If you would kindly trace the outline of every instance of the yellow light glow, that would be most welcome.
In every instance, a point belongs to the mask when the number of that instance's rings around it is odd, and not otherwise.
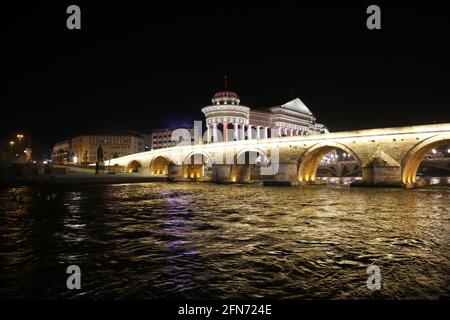
[[[194,174],[192,172],[190,176],[192,178],[194,178]]]

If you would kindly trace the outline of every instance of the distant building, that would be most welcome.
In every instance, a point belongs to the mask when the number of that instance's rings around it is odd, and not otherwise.
[[[191,141],[188,143],[195,142],[193,141],[194,133],[194,128],[192,127],[183,127],[179,128],[172,128],[158,129],[152,130],[151,137],[151,150],[165,148],[174,146],[180,143],[180,140],[172,140],[172,134],[174,130],[179,129],[184,129],[188,130],[191,137]]]
[[[71,150],[71,140],[64,140],[54,145],[52,155],[52,162],[55,164],[64,164],[68,162],[72,162],[71,155],[70,156]]]
[[[205,106],[202,110],[206,119],[206,131],[203,135],[202,141],[194,141],[194,127],[187,128],[191,136],[191,143],[206,143],[222,141],[234,141],[252,139],[261,139],[286,136],[293,136],[319,134],[329,132],[325,125],[316,122],[316,118],[309,108],[298,98],[278,106],[263,108],[252,108],[241,105],[239,96],[234,91],[220,91],[215,94],[211,100],[211,105]],[[171,137],[175,128],[167,128],[153,130],[151,136],[151,141],[152,149],[158,149],[176,146],[180,141]]]
[[[65,140],[54,145],[53,149],[52,158],[53,163],[58,164],[72,163],[85,164],[95,163],[97,160],[97,148],[101,145],[103,149],[104,159],[106,161],[110,159],[135,153],[147,151],[150,149],[150,136],[134,132],[127,132],[123,133],[118,133],[88,134],[77,136],[73,138]]]
[[[316,123],[316,119],[314,115],[306,105],[298,98],[279,106],[264,108],[252,109],[246,106],[241,105],[239,96],[234,91],[222,91],[216,93],[212,99],[212,104],[203,108],[202,111],[205,115],[207,128],[206,142],[226,141],[267,138],[286,136],[292,136],[328,133],[328,129],[322,124]],[[218,137],[219,132],[223,139]],[[233,129],[232,135],[229,129]]]

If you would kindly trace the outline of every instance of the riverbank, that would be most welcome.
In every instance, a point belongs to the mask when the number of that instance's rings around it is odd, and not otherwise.
[[[9,178],[3,179],[0,180],[0,187],[9,187],[32,186],[64,185],[94,185],[115,184],[134,183],[157,182],[163,182],[167,181],[167,177],[163,176],[156,176],[133,174],[102,174],[98,175],[92,174],[81,174],[53,175],[47,175]]]

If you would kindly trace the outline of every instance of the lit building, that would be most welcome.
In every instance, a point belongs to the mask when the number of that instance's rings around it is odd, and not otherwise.
[[[203,108],[202,111],[205,115],[206,119],[207,132],[206,137],[206,142],[225,141],[230,141],[288,136],[306,135],[323,133],[327,133],[328,129],[322,124],[316,123],[316,119],[312,112],[303,103],[299,98],[297,98],[282,105],[268,108],[254,109],[240,104],[240,99],[236,93],[232,91],[223,91],[215,94],[212,100],[212,104]],[[219,139],[219,136],[224,137]]]
[[[172,140],[172,133],[176,130],[180,129],[184,129],[188,130],[191,137],[191,143],[195,142],[194,141],[193,139],[194,135],[194,128],[192,127],[184,127],[180,128],[174,128],[158,129],[152,130],[151,139],[151,150],[165,148],[174,146],[180,143],[180,141],[178,140]],[[182,137],[179,138],[182,139]]]
[[[97,150],[99,146],[102,146],[104,158],[105,162],[106,160],[149,150],[150,138],[148,135],[141,134],[134,132],[128,132],[124,133],[87,134],[85,134],[61,142],[54,145],[52,156],[53,162],[58,164],[69,163],[91,164],[97,162]]]
[[[71,145],[70,140],[65,140],[55,144],[53,147],[52,156],[52,162],[55,164],[64,164],[68,162],[72,162],[70,153],[71,151]]]

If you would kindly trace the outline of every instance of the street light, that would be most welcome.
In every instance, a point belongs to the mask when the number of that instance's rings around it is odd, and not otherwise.
[[[10,141],[9,143],[12,148],[15,143],[14,141]]]
[[[22,140],[24,137],[24,135],[22,134],[17,134],[17,139],[18,137],[19,141],[23,141]]]

